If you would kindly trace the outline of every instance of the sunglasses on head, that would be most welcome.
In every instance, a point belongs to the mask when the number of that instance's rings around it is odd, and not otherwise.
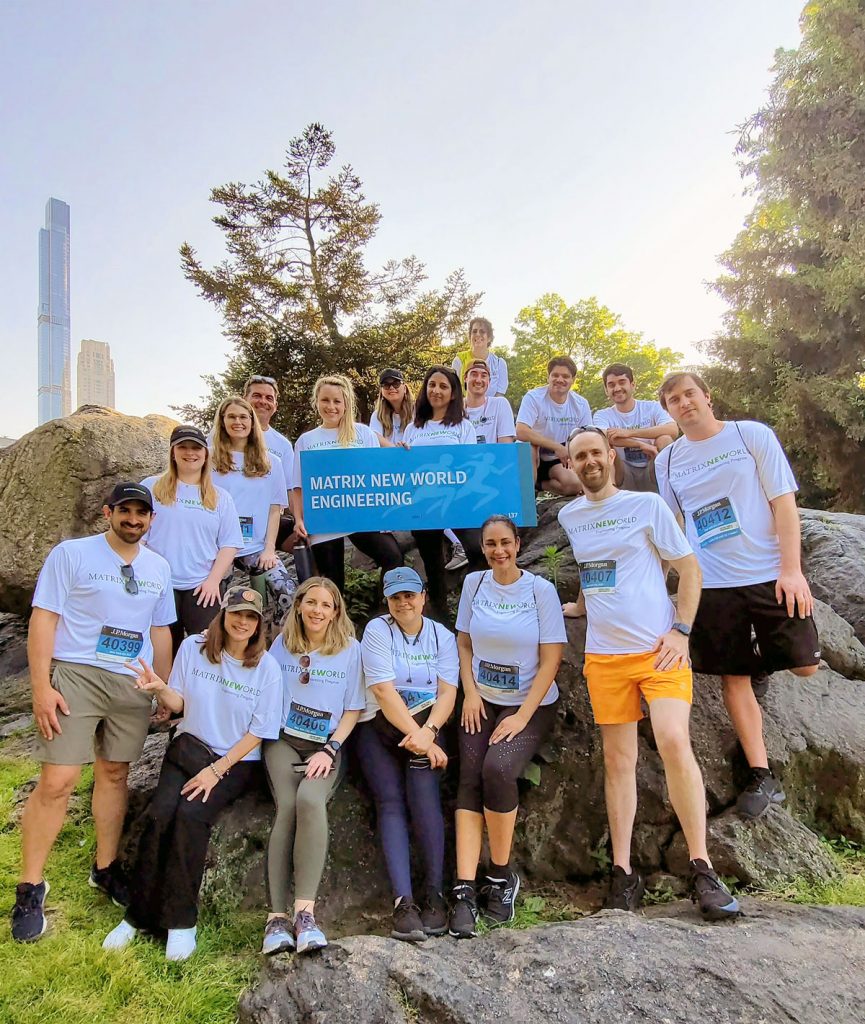
[[[249,383],[264,383],[272,385],[276,385],[276,381],[273,377],[261,375],[254,375],[249,378]]]
[[[567,442],[570,442],[575,437],[587,432],[593,432],[603,437],[607,437],[605,433],[602,429],[595,426],[581,426],[574,429],[568,436]]]
[[[120,569],[124,582],[124,588],[127,594],[134,596],[139,593],[139,589],[138,584],[135,578],[133,566],[131,564],[121,565]]]
[[[311,660],[309,655],[304,655],[299,658],[299,663],[302,670],[299,677],[299,682],[303,685],[309,684],[310,678],[310,670]]]

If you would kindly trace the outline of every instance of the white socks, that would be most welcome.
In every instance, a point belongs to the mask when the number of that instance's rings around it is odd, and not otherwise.
[[[128,946],[137,934],[137,929],[124,919],[107,935],[102,944],[102,948],[109,950],[120,950]]]
[[[166,959],[170,961],[183,961],[190,957],[196,950],[196,927],[182,929],[169,929],[166,948]]]

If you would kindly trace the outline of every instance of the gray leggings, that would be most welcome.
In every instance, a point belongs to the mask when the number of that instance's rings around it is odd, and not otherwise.
[[[263,755],[267,776],[276,806],[276,811],[267,847],[267,879],[269,904],[273,913],[285,913],[288,909],[289,879],[293,863],[295,899],[315,901],[325,863],[329,835],[326,802],[338,778],[341,753],[337,755],[333,769],[326,778],[308,779],[293,767],[306,759],[292,744],[292,740],[282,734],[280,739],[263,743]]]

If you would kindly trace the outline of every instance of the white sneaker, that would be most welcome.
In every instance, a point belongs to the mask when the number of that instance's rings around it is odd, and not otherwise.
[[[182,929],[170,929],[168,932],[166,950],[166,961],[182,961],[188,959],[196,951],[196,927]]]
[[[108,950],[120,950],[126,948],[133,940],[137,933],[137,929],[124,919],[105,937],[102,944],[102,948]]]
[[[468,559],[465,553],[463,546],[456,542],[453,546],[453,553],[451,558],[445,567],[446,571],[453,571],[462,567],[468,564]]]

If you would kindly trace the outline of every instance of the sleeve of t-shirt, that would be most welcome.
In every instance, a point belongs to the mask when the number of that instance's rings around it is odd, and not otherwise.
[[[371,416],[369,425],[370,429],[380,436],[384,437],[384,430],[377,412],[373,412]]]
[[[381,683],[395,681],[396,674],[393,662],[391,639],[382,618],[372,619],[365,629],[361,644],[362,665],[366,688]]]
[[[503,437],[514,437],[516,432],[513,413],[509,403],[506,399],[502,398],[497,400],[496,431],[496,438]]]
[[[464,418],[461,423],[459,444],[466,444],[477,445],[477,435],[473,425],[468,418]]]
[[[795,493],[799,488],[786,456],[774,432],[766,425],[753,421],[746,421],[736,424],[756,462],[761,485],[769,501],[788,493]]]
[[[540,627],[539,632],[539,643],[567,643],[567,637],[561,603],[556,589],[551,582],[541,577],[536,577],[534,583],[536,591],[536,602]]]
[[[344,700],[344,709],[348,711],[363,711],[366,706],[366,701],[361,646],[356,642],[351,645],[350,657],[347,668],[348,674],[347,685]]]
[[[456,641],[450,630],[445,627],[433,622],[438,644],[438,657],[437,678],[449,685],[458,686],[459,682],[459,659]]]
[[[650,403],[652,426],[658,426],[675,422],[668,412],[664,409],[660,402],[654,400]]]
[[[229,492],[219,489],[219,503],[218,508],[219,522],[217,536],[217,545],[219,549],[227,547],[242,549],[244,545],[237,511],[233,498]]]
[[[606,431],[606,430],[610,429],[609,417],[610,411],[609,407],[597,410],[593,415],[592,425],[596,426]]]
[[[581,419],[577,426],[592,426],[592,413],[588,401],[582,396],[578,396],[581,413]]]
[[[459,632],[469,633],[472,616],[472,601],[482,579],[482,572],[471,572],[464,578],[457,614],[456,627]]]
[[[32,602],[33,607],[44,609],[61,615],[68,594],[73,584],[74,570],[71,554],[67,546],[60,544],[51,549],[38,577]]]
[[[672,560],[684,557],[693,553],[692,549],[684,534],[678,524],[673,513],[663,500],[652,500],[648,529],[650,539],[663,559]],[[661,497],[650,495],[654,499]]]
[[[293,488],[302,488],[301,462],[301,456],[305,447],[304,440],[304,435],[300,435],[294,448],[291,487]]]
[[[522,423],[533,429],[537,423],[539,410],[536,395],[531,391],[526,393],[521,401],[516,420],[517,423]]]
[[[371,448],[376,448],[380,447],[378,435],[366,425],[361,423],[356,423],[355,426],[357,437],[362,447]]]
[[[403,440],[405,443],[410,445],[413,437],[418,428],[415,427],[413,420],[405,426],[403,434]]]
[[[177,621],[177,612],[172,585],[170,568],[166,562],[163,567],[163,589],[154,610],[152,617],[152,625],[157,627],[168,626]]]
[[[190,659],[196,652],[194,645],[200,644],[200,639],[191,635],[183,641],[174,660],[168,681],[168,686],[177,693],[183,695],[185,691],[185,682],[189,672]]]
[[[497,386],[497,394],[503,395],[506,394],[509,384],[509,380],[507,364],[505,358],[499,357],[498,379]]]
[[[248,731],[261,739],[275,739],[279,737],[282,720],[282,682],[281,671],[277,663],[269,654],[264,653],[258,667],[260,693],[256,701]]]
[[[452,362],[451,367],[460,379],[461,380],[462,365],[460,357],[456,355]]]

